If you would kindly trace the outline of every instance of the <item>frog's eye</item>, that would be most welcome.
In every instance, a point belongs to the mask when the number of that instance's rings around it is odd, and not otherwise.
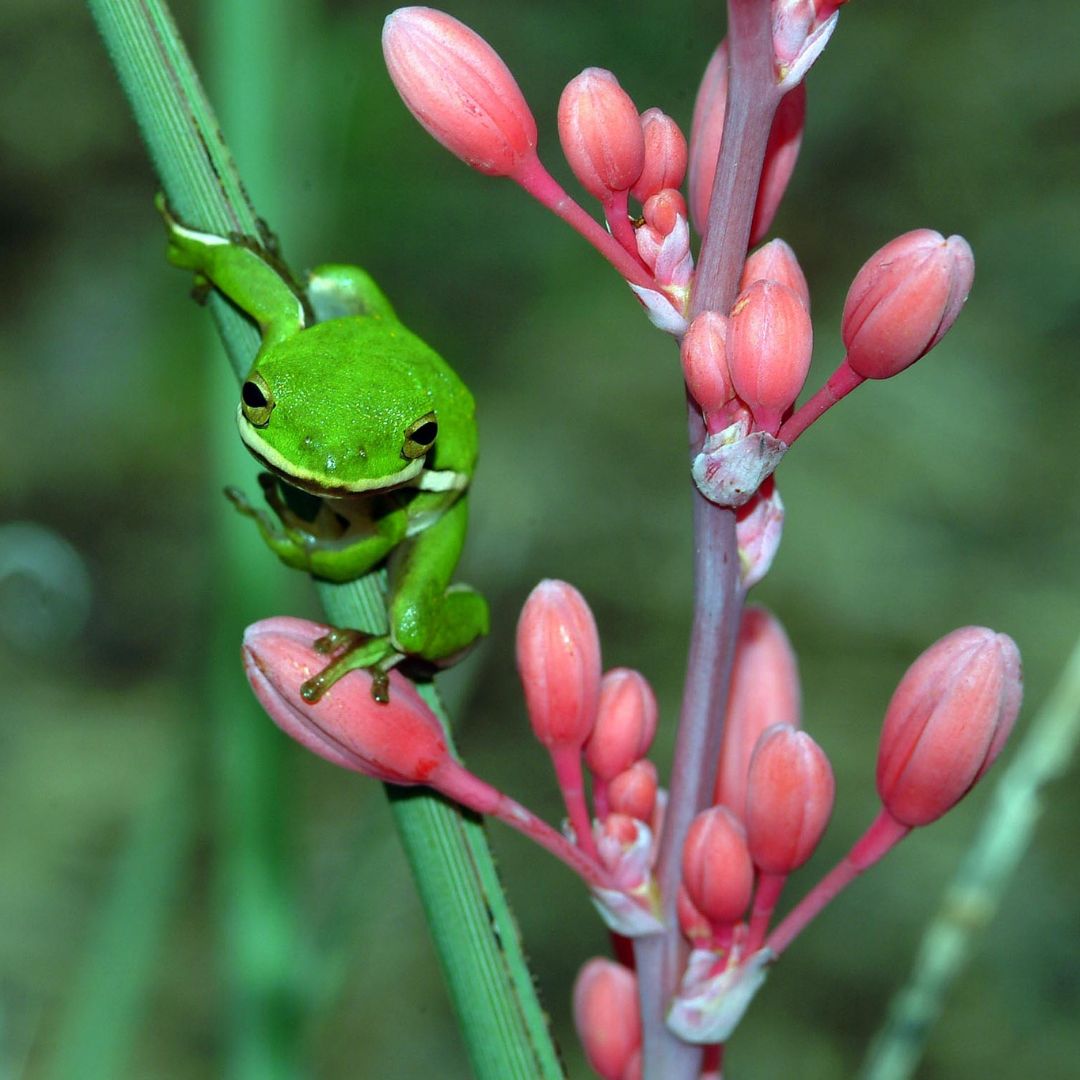
[[[275,405],[275,401],[268,385],[260,373],[252,372],[243,384],[241,392],[241,410],[246,420],[255,427],[265,427],[269,422],[270,415]]]
[[[438,432],[438,424],[435,412],[430,412],[412,423],[405,432],[405,439],[402,450],[402,456],[409,460],[421,457],[428,451],[435,442]]]

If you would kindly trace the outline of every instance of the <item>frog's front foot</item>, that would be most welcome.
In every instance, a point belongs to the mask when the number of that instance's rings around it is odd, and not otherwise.
[[[386,704],[389,700],[389,671],[405,657],[392,646],[388,636],[369,634],[358,630],[343,628],[334,629],[314,642],[315,651],[332,658],[327,666],[302,685],[300,694],[307,703],[314,704],[342,677],[353,670],[366,669],[372,674],[371,694],[374,700]]]

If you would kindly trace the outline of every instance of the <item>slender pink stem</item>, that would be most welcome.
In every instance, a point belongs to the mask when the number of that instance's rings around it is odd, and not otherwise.
[[[901,825],[883,809],[868,829],[847,854],[794,908],[765,941],[765,946],[778,956],[826,905],[860,874],[879,860],[910,832],[910,826]]]
[[[597,860],[590,857],[560,833],[519,803],[482,780],[454,761],[448,761],[432,778],[431,786],[447,797],[481,814],[492,816],[542,846],[576,873],[591,886],[608,889],[618,888]]]
[[[691,1080],[700,1072],[701,1050],[673,1037],[663,1024],[667,1004],[677,987],[686,958],[675,910],[683,843],[692,818],[709,803],[715,781],[726,696],[743,596],[739,576],[734,512],[711,503],[694,490],[695,604],[689,658],[657,873],[664,911],[665,933],[635,941],[642,1019],[644,1074],[650,1080]],[[775,85],[769,4],[763,0],[728,0],[728,38],[731,61],[730,90],[706,233],[696,273],[690,317],[706,310],[728,311],[734,301],[746,251],[769,131],[781,95]],[[692,456],[700,447],[705,428],[699,410],[692,402],[687,406]]]
[[[626,280],[641,287],[654,290],[658,288],[654,279],[635,256],[631,255],[626,249],[575,201],[567,194],[534,155],[523,163],[516,173],[511,176],[522,188],[573,228],[604,256]]]
[[[764,939],[774,911],[787,879],[787,875],[762,873],[756,887],[749,926],[749,931],[746,946],[747,955],[751,955],[759,949]]]
[[[863,382],[865,377],[856,373],[849,365],[846,358],[830,376],[824,385],[795,412],[780,428],[777,434],[778,439],[789,446],[813,423],[835,404]]]
[[[558,785],[562,794],[570,823],[580,848],[596,862],[599,858],[592,833],[592,824],[585,797],[580,748],[560,746],[549,749]]]
[[[628,215],[629,191],[613,192],[611,198],[604,206],[604,214],[611,234],[628,253],[636,260],[640,262],[635,234]]]

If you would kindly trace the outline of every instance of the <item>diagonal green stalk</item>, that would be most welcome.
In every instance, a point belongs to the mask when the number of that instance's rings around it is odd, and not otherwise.
[[[430,794],[390,792],[395,820],[418,885],[476,1076],[489,1079],[561,1077],[563,1072],[522,951],[519,934],[499,883],[481,822]],[[169,201],[182,219],[208,231],[259,236],[258,223],[208,102],[166,7],[158,0],[87,0],[128,98]],[[319,594],[331,622],[377,631],[385,618],[382,575],[371,575],[361,581],[340,585],[318,584]],[[242,378],[258,343],[256,329],[222,300],[211,297],[211,308],[236,375]],[[432,687],[421,690],[447,723]]]

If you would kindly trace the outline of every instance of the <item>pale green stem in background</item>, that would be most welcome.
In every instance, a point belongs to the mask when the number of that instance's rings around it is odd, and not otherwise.
[[[945,996],[970,957],[979,935],[991,922],[1015,871],[1031,841],[1041,811],[1040,790],[1067,771],[1080,740],[1080,645],[1078,641],[1049,700],[1043,705],[995,787],[980,830],[945,894],[937,914],[926,930],[908,983],[895,997],[885,1023],[871,1047],[859,1076],[864,1080],[904,1080],[914,1074],[931,1029],[943,1009]]]
[[[391,793],[395,819],[425,907],[476,1076],[493,1080],[563,1076],[521,948],[519,935],[500,887],[481,823],[441,800],[415,790]],[[209,232],[259,235],[256,219],[220,134],[214,117],[167,10],[159,0],[88,0],[172,206],[181,219]],[[342,586],[319,585],[319,593],[332,623],[374,630],[386,619],[379,574]],[[235,373],[243,376],[259,341],[254,327],[220,300],[211,301]],[[434,689],[426,686],[421,693],[438,708]]]

